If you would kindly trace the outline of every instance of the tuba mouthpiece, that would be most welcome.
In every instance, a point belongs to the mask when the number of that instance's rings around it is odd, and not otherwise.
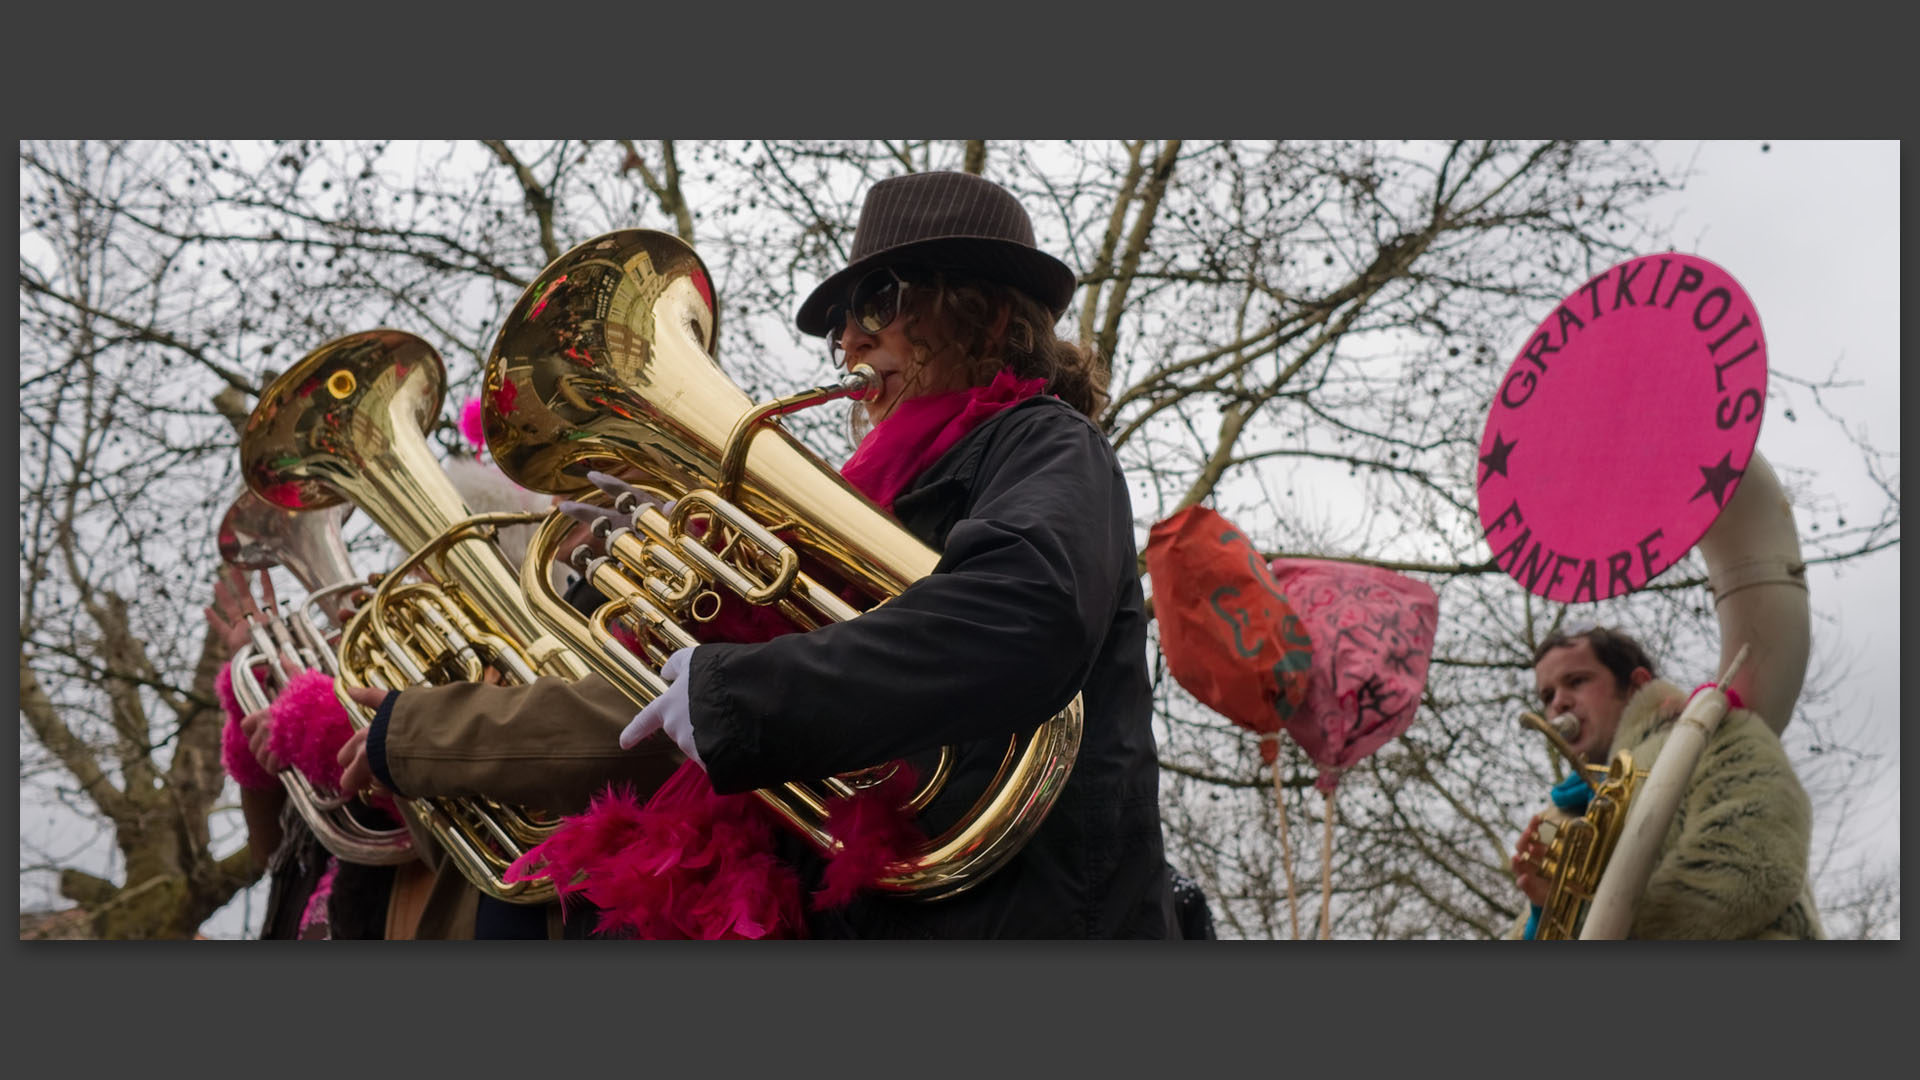
[[[840,380],[839,388],[848,395],[860,397],[877,388],[880,381],[874,369],[868,364],[857,364]]]

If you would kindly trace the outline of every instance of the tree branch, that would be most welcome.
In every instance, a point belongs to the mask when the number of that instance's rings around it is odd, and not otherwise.
[[[636,169],[641,173],[643,182],[659,203],[662,210],[675,220],[678,234],[681,239],[692,244],[694,228],[690,209],[680,189],[679,174],[675,159],[674,142],[670,140],[661,140],[664,179],[657,178],[638,151],[632,140],[620,139],[619,143],[626,151],[621,170]]]
[[[103,310],[76,298],[65,295],[23,274],[20,278],[21,286],[31,292],[61,302],[87,316],[103,320],[130,332],[127,341],[156,344],[179,351],[218,376],[232,389],[250,395],[257,394],[259,389],[245,376],[212,359],[201,349],[173,335],[149,326],[142,326],[110,311]]]
[[[20,708],[36,738],[77,781],[81,792],[105,815],[116,822],[128,819],[132,813],[132,805],[112,783],[90,749],[73,732],[61,718],[58,710],[46,693],[32,664],[31,654],[23,648],[20,655]]]
[[[552,196],[526,165],[520,161],[503,140],[482,140],[483,144],[494,153],[496,157],[514,173],[522,189],[529,211],[534,215],[539,229],[541,246],[548,263],[557,260],[562,253],[555,238],[553,224],[555,204]]]

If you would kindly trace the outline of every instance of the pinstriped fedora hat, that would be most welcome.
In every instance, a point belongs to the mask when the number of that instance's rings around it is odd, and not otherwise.
[[[1019,289],[1049,308],[1056,319],[1064,314],[1077,284],[1075,274],[1065,263],[1037,249],[1029,216],[1011,193],[989,180],[965,173],[944,171],[902,175],[877,182],[867,192],[856,228],[848,266],[826,279],[802,302],[795,319],[800,331],[817,336],[827,333],[826,317],[830,308],[845,299],[855,282],[868,271],[882,265],[917,265],[966,272]]]

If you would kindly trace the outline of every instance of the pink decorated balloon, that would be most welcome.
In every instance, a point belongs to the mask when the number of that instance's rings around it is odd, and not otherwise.
[[[1302,706],[1287,718],[1284,725],[1318,768],[1317,789],[1332,793],[1345,771],[1405,731],[1415,719],[1426,682],[1438,621],[1438,598],[1430,586],[1385,569],[1328,560],[1281,557],[1267,566],[1312,642],[1310,677]]]

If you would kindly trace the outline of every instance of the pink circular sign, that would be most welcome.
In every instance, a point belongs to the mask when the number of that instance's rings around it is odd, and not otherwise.
[[[1724,269],[1696,256],[1669,253],[1637,258],[1613,267],[1576,289],[1532,333],[1498,387],[1476,463],[1478,508],[1485,537],[1497,565],[1533,594],[1562,602],[1594,602],[1639,590],[1690,551],[1732,496],[1754,450],[1765,402],[1767,357],[1758,314],[1740,285]]]

